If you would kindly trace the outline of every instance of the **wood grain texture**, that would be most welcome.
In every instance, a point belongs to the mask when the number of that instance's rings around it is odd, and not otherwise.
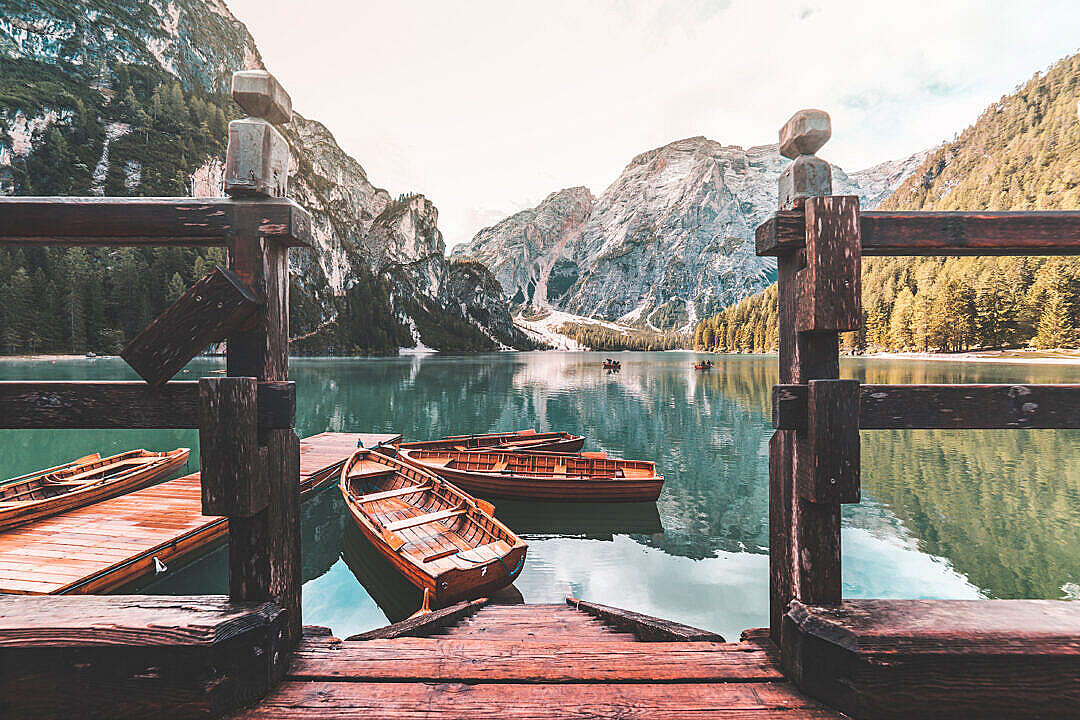
[[[806,430],[799,436],[796,485],[799,497],[816,503],[858,503],[860,498],[859,382],[855,380],[809,380],[807,394]]]
[[[202,513],[206,515],[249,517],[264,509],[269,501],[265,465],[266,459],[260,455],[257,432],[257,381],[253,377],[220,377],[199,379],[200,411],[199,433]]]
[[[462,602],[393,624],[351,636],[347,640],[354,641],[383,640],[404,637],[425,637],[441,627],[454,624],[485,606],[489,601],[485,598]]]
[[[155,388],[141,381],[0,381],[0,429],[113,429],[136,428],[158,429],[197,428],[199,424],[199,394],[197,381],[173,381]],[[295,387],[293,383],[269,382],[258,385],[258,409],[260,421],[266,428],[291,428],[295,423]]]
[[[190,361],[210,345],[224,340],[230,333],[246,324],[263,303],[235,274],[217,267],[198,281],[132,340],[119,354],[148,384],[159,385],[169,380]]]
[[[297,682],[286,682],[253,709],[237,714],[237,718],[353,718],[367,720],[375,717],[387,719],[466,718],[473,720],[546,720],[594,718],[669,720],[705,720],[745,718],[803,720],[810,718],[839,718],[838,714],[801,695],[786,683],[758,683],[612,684],[587,683],[522,684],[500,683],[470,684],[439,683]]]
[[[588,602],[567,596],[566,601],[568,605],[602,620],[607,624],[620,630],[633,633],[640,641],[661,642],[725,642],[723,637],[719,634],[663,619],[601,604]]]
[[[722,681],[759,682],[784,680],[773,658],[761,648],[722,642],[676,643],[660,642],[621,643],[582,641],[576,643],[447,638],[434,642],[424,639],[374,640],[361,643],[347,642],[299,649],[289,673],[295,680],[412,680],[450,682],[488,682],[497,677],[500,682],[697,682]]]
[[[237,201],[225,198],[200,198],[0,197],[0,245],[122,246],[127,245],[190,246],[226,246],[230,237],[236,234],[253,233],[292,246],[311,246],[311,216],[293,201],[284,198],[267,201]]]
[[[915,212],[863,211],[860,218],[862,256],[884,256],[1073,255],[1080,254],[1080,211],[998,212]],[[793,252],[805,246],[805,227],[802,209],[781,211],[756,229],[756,244],[758,255],[777,255]]]
[[[943,384],[939,385],[890,385],[866,384],[859,387],[859,428],[864,429],[1080,429],[1080,385]],[[807,389],[805,385],[778,385],[773,388],[773,424],[780,429],[803,429],[806,425]]]
[[[260,698],[285,671],[281,643],[285,619],[281,609],[269,603],[235,604],[219,596],[149,597],[145,595],[71,598],[47,597],[0,598],[0,714],[4,717],[35,718],[73,717],[128,718],[159,717],[214,717]]]
[[[1063,601],[990,600],[986,601],[860,600],[825,608],[793,603],[785,619],[783,658],[785,671],[808,693],[833,704],[855,717],[886,718],[932,717],[951,718],[983,717],[988,718],[1074,717],[1080,694],[1080,608]]]
[[[798,332],[817,331],[847,331],[859,329],[862,323],[861,292],[861,247],[860,242],[859,199],[854,196],[806,197],[805,206],[805,265],[796,276],[797,311],[796,316],[796,328]]]

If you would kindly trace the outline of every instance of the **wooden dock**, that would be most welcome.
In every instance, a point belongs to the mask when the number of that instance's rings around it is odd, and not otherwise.
[[[155,573],[155,558],[166,566],[178,566],[209,550],[228,536],[228,518],[202,515],[199,472],[70,512],[48,518],[0,534],[0,594],[92,594],[113,591]],[[336,472],[362,440],[367,447],[401,438],[395,434],[322,433],[300,441],[300,488],[303,495],[336,480]]]
[[[765,630],[747,632],[741,642],[643,642],[636,634],[568,605],[504,605],[490,604],[435,630],[417,630],[421,637],[342,641],[316,628],[307,628],[285,680],[256,706],[239,714],[237,719],[374,717],[385,718],[489,718],[497,720],[526,720],[554,718],[784,718],[792,720],[844,717],[799,692],[780,671],[778,653]]]

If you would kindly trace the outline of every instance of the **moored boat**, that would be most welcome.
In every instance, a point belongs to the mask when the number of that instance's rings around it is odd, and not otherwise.
[[[138,449],[103,458],[97,453],[61,465],[7,480],[0,485],[0,530],[5,530],[25,523],[82,507],[145,487],[171,474],[186,463],[190,452],[187,447],[165,452],[157,452]]]
[[[652,462],[609,458],[602,453],[585,453],[578,455],[537,452],[431,450],[402,448],[399,454],[406,461],[440,476],[467,491],[485,496],[523,500],[570,502],[651,502],[658,498],[664,482]]]
[[[523,450],[568,453],[581,451],[585,437],[565,432],[538,432],[532,429],[511,432],[448,436],[442,439],[425,441],[400,442],[400,448],[413,449],[458,450],[488,449]]]
[[[493,516],[493,505],[476,499],[433,474],[373,450],[360,449],[342,467],[339,486],[352,518],[368,540],[409,582],[429,594],[432,604],[437,607],[462,600],[484,596],[512,583],[523,567],[528,545]]]

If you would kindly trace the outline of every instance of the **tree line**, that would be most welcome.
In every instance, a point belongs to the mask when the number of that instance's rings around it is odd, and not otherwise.
[[[558,333],[567,336],[588,349],[596,351],[620,351],[624,350],[645,351],[660,351],[677,349],[685,347],[687,343],[687,336],[675,332],[661,333],[642,329],[625,332],[594,324],[576,323],[562,323],[558,329]]]

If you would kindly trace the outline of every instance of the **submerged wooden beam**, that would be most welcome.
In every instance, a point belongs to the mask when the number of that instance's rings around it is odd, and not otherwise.
[[[174,381],[155,387],[140,381],[0,381],[0,429],[124,429],[129,428],[166,429],[199,428],[199,390],[197,381]],[[266,427],[285,429],[295,427],[295,385],[291,382],[262,382],[257,386],[257,405],[260,423]]]
[[[246,233],[271,238],[290,246],[306,246],[311,244],[311,216],[293,201],[284,198],[262,201],[241,201],[224,198],[199,198],[0,197],[0,245],[119,246],[132,245],[181,246],[227,246],[232,236]]]
[[[866,211],[861,213],[862,255],[868,256],[909,255],[917,256],[1038,255],[1080,255],[1080,211],[970,212],[925,212]],[[778,255],[805,247],[805,226],[802,209],[782,210],[758,227],[755,234],[757,255]]]
[[[120,355],[150,385],[158,385],[169,380],[209,345],[223,341],[231,333],[249,322],[264,303],[233,272],[217,267],[193,285],[126,346]]]
[[[1080,429],[1080,384],[1044,385],[975,384],[895,385],[864,384],[859,389],[859,427],[865,430],[878,429]],[[804,430],[807,420],[807,385],[782,384],[773,387],[773,423],[777,429]]]
[[[641,641],[654,642],[727,642],[719,634],[679,623],[596,603],[586,602],[568,595],[566,599],[567,605],[600,619],[605,623],[620,630],[632,633]]]

